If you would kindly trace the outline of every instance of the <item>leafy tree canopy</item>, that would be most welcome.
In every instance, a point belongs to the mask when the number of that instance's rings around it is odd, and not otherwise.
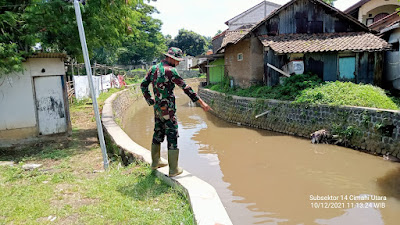
[[[74,7],[71,0],[0,0],[0,74],[4,74],[22,69],[21,62],[34,51],[32,47],[39,43],[43,51],[58,52],[64,52],[82,62],[81,46],[76,21]],[[161,21],[151,18],[150,13],[157,12],[155,8],[145,3],[146,0],[89,0],[85,5],[81,5],[82,15],[90,55],[100,63],[115,63],[121,55],[121,62],[129,62],[124,57],[133,57],[131,62],[151,60],[164,47],[164,39],[160,32]]]
[[[123,64],[137,64],[152,61],[160,52],[164,52],[166,50],[165,39],[160,31],[162,23],[160,20],[151,18],[149,15],[155,12],[155,8],[151,6],[147,5],[143,5],[137,9],[138,14],[138,18],[132,27],[130,35],[125,36],[122,43],[122,47],[118,49],[119,55],[118,63]]]
[[[328,4],[333,5],[333,3],[337,0],[323,0],[324,2]]]
[[[169,47],[173,46],[182,49],[182,51],[188,55],[190,55],[194,56],[202,54],[208,49],[208,45],[206,39],[202,36],[192,31],[189,31],[185,29],[180,29],[178,34],[171,42],[169,46]]]

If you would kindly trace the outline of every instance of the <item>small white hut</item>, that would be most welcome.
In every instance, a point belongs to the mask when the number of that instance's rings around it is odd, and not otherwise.
[[[43,139],[59,138],[61,134],[66,136],[72,133],[71,122],[69,113],[64,62],[66,55],[62,53],[40,53],[34,55],[27,59],[23,64],[24,71],[22,72],[3,75],[0,76],[0,147],[8,147],[16,144]]]

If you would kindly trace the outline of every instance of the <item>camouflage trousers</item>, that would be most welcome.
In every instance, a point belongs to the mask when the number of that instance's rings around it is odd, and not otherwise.
[[[174,150],[178,149],[177,142],[178,136],[179,138],[178,130],[178,126],[177,119],[175,115],[172,116],[168,119],[164,119],[163,117],[159,116],[155,113],[155,121],[154,132],[152,142],[154,144],[159,144],[163,142],[166,135],[167,139],[168,145],[168,150]]]

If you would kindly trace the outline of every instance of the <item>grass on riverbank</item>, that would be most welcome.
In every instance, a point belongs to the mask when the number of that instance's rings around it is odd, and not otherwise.
[[[248,88],[244,89],[240,88],[230,88],[228,79],[220,83],[213,85],[206,86],[209,89],[229,94],[241,96],[246,97],[250,97],[267,99],[288,100],[293,101],[300,93],[304,89],[316,86],[323,82],[316,76],[309,74],[303,74],[299,75],[295,75],[285,79],[284,80],[282,85],[278,85],[274,87],[264,86],[252,86]]]
[[[207,86],[209,89],[233,95],[266,99],[272,99],[293,101],[299,103],[320,104],[357,106],[378,108],[385,109],[399,110],[400,106],[400,101],[393,97],[390,97],[383,89],[371,85],[359,84],[348,82],[342,82],[338,81],[334,82],[322,82],[317,76],[308,74],[303,74],[299,75],[294,75],[284,80],[283,84],[272,87],[266,86],[253,86],[245,89],[237,88],[230,88],[228,80],[214,85]]]
[[[341,105],[359,106],[386,109],[398,110],[399,108],[391,98],[387,96],[384,90],[378,87],[370,85],[359,84],[355,84],[350,82],[343,82],[335,81],[337,82],[332,82],[302,91],[300,95],[296,98],[295,102],[301,103],[318,104]]]
[[[92,107],[89,100],[75,103],[70,107],[73,130],[72,136],[67,140],[61,140],[50,143],[38,143],[34,146],[16,150],[0,150],[0,161],[13,161],[17,163],[14,167],[0,165],[0,224],[133,224],[193,224],[193,218],[188,201],[174,189],[165,184],[151,173],[151,169],[147,165],[135,164],[128,167],[122,167],[117,163],[112,164],[108,171],[103,171],[101,151],[96,137],[97,133]],[[36,163],[44,165],[36,170],[24,170],[21,166],[28,163]],[[105,99],[118,90],[112,90],[108,93],[104,94],[98,99],[99,104],[103,104]]]

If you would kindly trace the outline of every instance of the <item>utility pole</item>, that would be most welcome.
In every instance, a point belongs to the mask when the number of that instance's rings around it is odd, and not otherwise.
[[[77,23],[79,32],[83,55],[89,83],[95,116],[96,122],[97,123],[98,137],[99,139],[103,157],[104,169],[108,169],[109,163],[106,149],[103,131],[99,113],[99,110],[95,93],[93,82],[92,73],[88,52],[84,29],[83,25],[82,20],[81,12],[79,2],[78,0],[74,0],[74,5]]]

